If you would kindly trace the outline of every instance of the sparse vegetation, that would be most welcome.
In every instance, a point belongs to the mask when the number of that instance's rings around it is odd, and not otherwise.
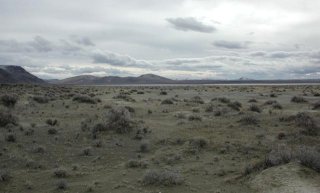
[[[9,124],[17,125],[17,118],[10,113],[0,112],[0,127],[4,127],[8,125]]]
[[[129,133],[134,127],[134,123],[131,118],[130,112],[126,109],[128,108],[120,107],[114,107],[109,110],[106,117],[106,127],[109,129],[121,134],[125,133]]]
[[[243,116],[240,120],[241,123],[249,125],[254,125],[258,124],[259,120],[253,115],[248,115],[250,114]]]
[[[17,102],[17,100],[18,100],[16,96],[12,95],[2,95],[0,98],[1,104],[3,104],[5,106],[9,108],[13,108]]]
[[[39,96],[34,96],[33,99],[34,101],[40,104],[44,104],[49,102],[49,99],[47,97]]]
[[[164,185],[168,186],[175,185],[179,185],[183,183],[183,179],[181,175],[178,171],[170,171],[164,170],[166,171],[153,170],[149,170],[144,174],[143,179],[143,184],[148,185]]]
[[[202,192],[215,191],[230,192],[238,190],[242,193],[253,193],[251,187],[247,187],[248,182],[252,183],[258,178],[263,179],[265,173],[279,171],[288,176],[297,169],[303,177],[311,176],[317,179],[317,174],[308,168],[319,172],[319,113],[317,106],[318,97],[312,95],[320,89],[319,85],[249,85],[233,86],[213,85],[191,86],[184,85],[172,86],[147,85],[143,86],[106,86],[36,85],[3,85],[0,90],[9,95],[20,97],[13,109],[0,104],[0,192],[86,192],[146,192],[150,191],[173,192]],[[94,100],[98,98],[103,102],[84,103],[72,100],[78,96],[86,96]],[[295,103],[290,101],[292,96],[303,96],[309,103]],[[32,96],[41,96],[49,101],[41,105],[34,101]],[[113,98],[119,93],[137,100],[133,101],[122,98]],[[270,93],[275,93],[278,98],[270,98]],[[168,105],[160,103],[166,99],[170,101]],[[10,171],[11,178],[6,176],[5,171]],[[168,95],[159,95],[160,91],[165,91]],[[257,113],[256,106],[262,113]],[[242,177],[238,174],[248,175]]]
[[[249,110],[255,112],[261,113],[261,111],[260,107],[256,106],[258,105],[253,104],[251,106],[250,104]]]
[[[298,103],[304,103],[308,101],[304,98],[299,96],[295,96],[291,98],[291,102]]]
[[[172,99],[165,99],[160,103],[163,104],[169,105],[174,104],[174,103]]]
[[[82,95],[78,95],[73,97],[73,101],[75,101],[81,103],[95,104],[97,103],[97,99],[94,99],[88,96]]]

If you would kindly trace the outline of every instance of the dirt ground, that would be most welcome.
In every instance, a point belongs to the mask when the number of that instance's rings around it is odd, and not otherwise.
[[[193,192],[208,193],[300,192],[319,192],[319,173],[296,162],[245,172],[248,165],[264,160],[270,151],[280,146],[296,149],[302,145],[320,149],[320,139],[317,133],[306,133],[305,128],[288,118],[302,112],[308,114],[319,126],[320,110],[315,104],[320,101],[320,85],[272,85],[204,86],[48,86],[25,85],[0,85],[0,95],[14,95],[18,102],[12,107],[0,105],[1,112],[15,116],[15,123],[4,124],[0,128],[0,193],[66,192],[163,193]],[[125,107],[132,124],[129,131],[120,132],[107,127],[95,133],[98,124],[106,124],[110,118],[110,109]],[[303,98],[305,102],[292,102],[294,96]],[[86,96],[89,101],[83,99],[77,100],[76,96]]]

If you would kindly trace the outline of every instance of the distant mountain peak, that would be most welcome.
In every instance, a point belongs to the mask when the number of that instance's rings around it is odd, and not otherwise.
[[[13,83],[32,84],[41,84],[45,83],[45,81],[37,77],[26,71],[23,67],[14,65],[0,65],[0,83]]]
[[[241,80],[254,80],[246,77],[242,77],[238,79]]]

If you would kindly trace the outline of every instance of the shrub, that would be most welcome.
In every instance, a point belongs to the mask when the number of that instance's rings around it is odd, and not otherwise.
[[[0,112],[0,127],[4,127],[8,125],[9,124],[17,125],[17,121],[16,117],[15,117],[11,114],[10,113]]]
[[[129,111],[126,108],[122,107],[115,107],[113,108],[112,108],[108,111],[107,116],[106,127],[109,129],[113,130],[118,133],[122,134],[124,133],[128,133],[133,129],[134,125],[133,121],[131,120],[131,116]]]
[[[54,126],[58,124],[58,122],[55,118],[54,120],[52,119],[48,119],[46,120],[46,124],[47,124],[51,126]]]
[[[188,118],[189,121],[202,121],[202,117],[201,117],[197,115],[190,115]]]
[[[89,147],[82,149],[81,155],[86,156],[88,156],[92,155],[92,149]]]
[[[144,153],[149,152],[150,148],[150,146],[149,142],[145,141],[141,143],[139,147],[140,151],[140,152]]]
[[[183,183],[183,179],[181,175],[178,171],[170,171],[164,170],[166,171],[151,170],[149,170],[144,174],[143,179],[143,184],[148,185],[164,185],[168,186],[175,185],[179,185]]]
[[[303,134],[304,133],[308,135],[317,135],[318,133],[319,128],[318,127],[316,124],[315,120],[306,113],[302,112],[303,113],[299,112],[295,117],[295,123],[299,126],[304,128]]]
[[[275,109],[279,109],[279,110],[284,108],[278,103],[276,103],[272,105],[272,108]]]
[[[261,113],[261,110],[257,105],[253,104],[251,106],[250,104],[249,110],[255,112]]]
[[[320,109],[320,101],[317,102],[313,104],[313,108],[311,109],[315,110]]]
[[[117,99],[119,99],[130,102],[135,102],[135,98],[134,100],[130,95],[129,97],[129,94],[122,92],[120,92],[120,93],[112,98]]]
[[[84,95],[78,95],[73,97],[73,101],[79,102],[80,103],[95,104],[98,102],[94,99],[88,96]]]
[[[67,181],[63,179],[61,180],[59,180],[56,185],[58,190],[66,190],[68,186],[67,183]]]
[[[204,100],[199,96],[195,96],[191,98],[190,102],[200,104],[204,104]]]
[[[207,140],[204,138],[194,138],[190,140],[189,143],[190,146],[195,149],[201,149],[205,148],[208,144]]]
[[[130,159],[126,164],[127,167],[130,168],[146,168],[148,167],[148,163],[145,161],[138,160],[134,159]]]
[[[214,106],[211,104],[205,108],[205,112],[213,112],[214,110]]]
[[[313,148],[304,146],[302,146],[298,151],[298,152],[296,157],[300,164],[312,169],[318,172],[320,172],[320,153]]]
[[[49,128],[48,130],[48,134],[53,135],[57,134],[58,133],[57,129],[53,128]]]
[[[246,166],[244,171],[244,175],[248,175],[254,172],[257,172],[265,168],[265,162],[264,160],[260,161],[262,160],[256,162],[250,163]]]
[[[13,108],[15,105],[17,101],[17,97],[12,95],[5,95],[1,96],[0,100],[3,105],[9,108]]]
[[[304,98],[299,96],[295,96],[291,98],[291,102],[298,103],[304,103],[308,101]]]
[[[39,96],[34,96],[33,99],[34,101],[40,104],[44,104],[49,102],[49,99],[47,97]]]
[[[278,96],[274,93],[272,93],[271,92],[270,97],[274,98]]]
[[[167,92],[166,91],[162,91],[161,90],[160,95],[167,95]]]
[[[8,171],[4,170],[0,170],[0,182],[5,182],[9,181],[11,177]]]
[[[125,106],[126,109],[131,113],[135,113],[135,109],[134,108],[129,106]]]
[[[41,153],[42,154],[46,152],[46,151],[45,147],[38,145],[34,147],[33,148],[33,152],[36,153]]]
[[[175,103],[170,99],[165,99],[160,103],[163,104],[169,104],[170,105]]]
[[[60,178],[66,178],[67,176],[67,171],[64,169],[62,168],[58,168],[53,171],[55,172],[53,172],[55,177]]]
[[[219,100],[217,101],[220,101],[222,103],[230,103],[230,99],[229,99],[225,97],[221,97],[217,99]]]
[[[265,102],[264,105],[271,105],[279,103],[275,100],[269,100]]]
[[[235,102],[229,103],[228,106],[229,107],[237,111],[240,111],[240,109],[242,105],[240,102],[236,101]]]
[[[251,115],[245,115],[238,121],[244,124],[250,125],[254,125],[258,124],[259,121],[255,116]]]
[[[9,134],[8,134],[5,136],[5,140],[8,142],[16,142],[16,135],[11,133]]]
[[[284,146],[278,146],[277,149],[272,150],[266,157],[265,160],[265,166],[267,167],[271,167],[280,165],[288,163],[292,160],[293,157],[292,152],[291,150]]]
[[[251,99],[247,101],[250,103],[257,103],[257,100],[255,99]]]

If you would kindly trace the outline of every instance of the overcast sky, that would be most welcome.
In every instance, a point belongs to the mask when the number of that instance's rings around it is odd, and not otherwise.
[[[320,1],[292,0],[160,0],[0,0],[0,65],[20,65],[41,78],[64,78],[77,75],[88,74],[102,76],[110,75],[123,76],[135,76],[147,73],[152,73],[175,79],[236,79],[243,77],[258,79],[311,78],[320,78]]]

